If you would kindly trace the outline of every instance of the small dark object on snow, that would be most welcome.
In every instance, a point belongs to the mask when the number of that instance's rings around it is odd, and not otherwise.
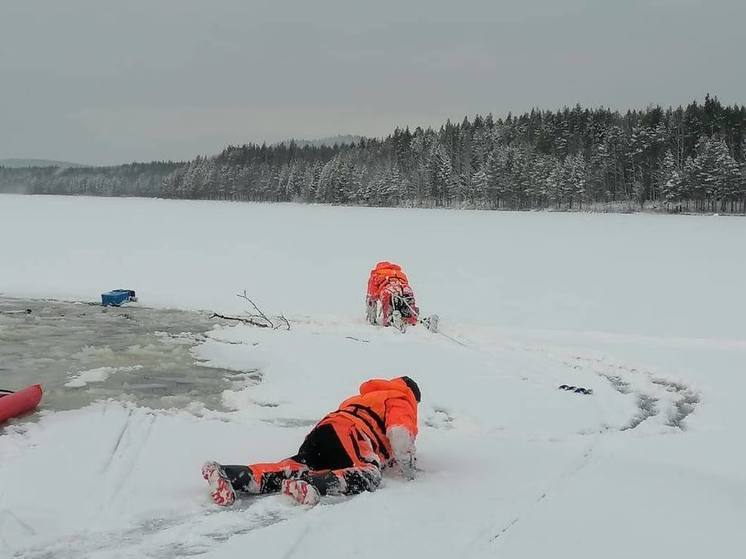
[[[563,384],[558,387],[560,389],[582,394],[589,395],[594,394],[592,389]]]
[[[123,303],[128,302],[136,302],[137,298],[134,290],[120,289],[116,289],[111,291],[103,293],[101,296],[103,306],[119,306]]]
[[[436,313],[427,317],[420,318],[420,322],[430,331],[434,333],[438,333],[439,323],[439,317]]]

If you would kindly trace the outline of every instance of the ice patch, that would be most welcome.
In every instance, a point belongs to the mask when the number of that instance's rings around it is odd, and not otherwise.
[[[90,383],[105,382],[110,376],[119,372],[128,372],[138,370],[144,368],[140,365],[124,367],[102,367],[81,371],[73,375],[71,379],[63,386],[70,388],[79,388],[87,386]]]

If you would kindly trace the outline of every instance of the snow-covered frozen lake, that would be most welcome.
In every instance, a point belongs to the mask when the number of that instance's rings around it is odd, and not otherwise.
[[[290,332],[219,324],[190,339],[186,367],[212,367],[237,374],[261,371],[260,381],[224,386],[220,406],[184,405],[117,395],[71,410],[42,409],[37,421],[12,424],[0,438],[0,557],[233,557],[249,553],[264,557],[552,557],[593,558],[738,556],[742,547],[741,529],[746,513],[746,451],[741,443],[746,357],[744,218],[407,210],[149,200],[0,196],[0,296],[90,301],[112,286],[136,289],[143,306],[238,313],[246,307],[235,295],[244,290],[269,313],[284,313],[293,323]],[[277,496],[245,501],[227,511],[213,507],[198,471],[206,458],[236,463],[278,459],[293,453],[311,424],[368,378],[410,374],[423,388],[418,447],[420,474],[412,483],[388,477],[380,491],[303,510]],[[368,270],[381,258],[403,263],[424,313],[438,312],[443,332],[461,343],[414,327],[404,335],[364,324],[362,302]],[[29,370],[9,373],[29,384],[39,372],[32,361],[16,360]],[[172,334],[198,330],[184,315],[170,324]],[[590,397],[557,389],[560,383],[593,388]]]

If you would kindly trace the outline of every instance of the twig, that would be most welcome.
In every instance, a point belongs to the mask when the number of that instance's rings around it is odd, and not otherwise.
[[[255,319],[251,317],[246,318],[238,317],[234,317],[218,314],[220,313],[213,313],[210,318],[218,318],[226,320],[236,321],[240,322],[254,326],[265,328],[270,327],[271,323],[268,324],[263,322],[259,322]]]
[[[244,317],[239,317],[223,315],[218,313],[213,313],[210,318],[218,318],[226,320],[235,321],[254,326],[264,328],[278,329],[284,327],[289,331],[291,327],[289,320],[283,315],[275,316],[273,320],[260,309],[248,296],[245,289],[243,293],[236,296],[249,302],[258,314],[250,314]]]
[[[347,336],[344,338],[364,343],[370,343],[370,340],[364,339],[359,338],[351,336]]]
[[[290,324],[287,318],[282,314],[281,314],[276,318],[278,318],[284,322],[287,328],[287,330],[290,330],[291,328]],[[280,327],[282,325],[278,324],[275,328],[276,329]]]
[[[243,294],[238,294],[237,296],[249,302],[264,320],[266,320],[273,329],[275,328],[275,325],[247,295],[245,289]]]

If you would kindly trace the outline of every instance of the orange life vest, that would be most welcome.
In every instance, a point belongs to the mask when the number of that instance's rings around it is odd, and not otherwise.
[[[392,427],[397,426],[405,427],[414,438],[418,434],[417,419],[417,402],[413,393],[402,377],[389,380],[375,379],[364,382],[360,387],[360,394],[349,398],[342,402],[338,410],[329,414],[318,423],[322,424],[340,422],[352,422],[358,430],[365,434],[370,440],[374,450],[386,461],[392,459],[392,448],[386,432]]]

